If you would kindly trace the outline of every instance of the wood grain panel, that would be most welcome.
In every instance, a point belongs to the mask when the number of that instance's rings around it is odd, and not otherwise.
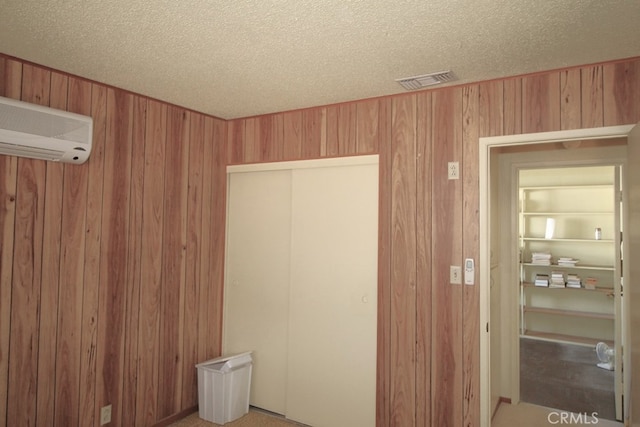
[[[338,105],[327,106],[327,131],[326,129],[327,137],[325,145],[322,149],[321,154],[323,156],[338,156],[340,151],[340,138],[339,134],[340,118],[340,111]]]
[[[68,92],[69,76],[55,72],[51,72],[51,81],[50,94],[49,107],[64,110],[68,110],[69,108],[67,103],[68,101]]]
[[[432,179],[431,172],[432,154],[431,137],[432,128],[431,95],[428,91],[417,94],[416,164],[417,162],[416,179],[417,183],[416,194],[417,219],[416,224],[416,271],[417,279],[416,302],[417,309],[416,340],[416,426],[425,426],[430,424],[431,418],[431,370],[432,278],[431,223]]]
[[[391,336],[390,344],[391,382],[390,387],[391,425],[415,425],[416,371],[415,361],[416,313],[416,171],[416,102],[415,95],[407,95],[392,100],[392,133],[391,244]]]
[[[500,86],[490,83],[481,85],[469,85],[463,88],[462,137],[462,158],[464,166],[461,177],[463,194],[462,217],[462,259],[472,258],[478,266],[479,261],[479,151],[480,117],[500,117],[498,110],[489,108],[492,100],[500,99]],[[480,426],[480,307],[479,274],[474,276],[474,286],[463,285],[462,306],[463,340],[462,344],[463,394],[463,426]],[[482,101],[489,103],[481,105],[488,114],[480,115],[480,106],[481,94],[483,94]],[[502,128],[500,122],[492,129],[490,128],[484,132],[490,132]]]
[[[244,136],[243,140],[244,144],[243,151],[244,154],[242,163],[249,163],[262,162],[277,158],[277,154],[281,149],[275,139],[281,141],[281,136],[277,134],[281,132],[274,115],[254,117],[243,119],[244,123]]]
[[[513,119],[513,115],[506,115],[507,105],[505,93],[507,92],[502,81],[483,83],[479,85],[479,95],[477,115],[477,136],[501,136],[505,128],[514,126],[513,122],[505,124],[507,116]],[[471,339],[476,339],[474,335],[474,327],[471,322],[480,321],[479,289],[476,289],[472,296],[467,289],[463,298],[464,309],[465,353],[465,383],[480,387],[479,383],[470,383],[466,378],[476,378],[484,367],[480,366],[479,343],[480,337],[477,338],[478,342],[477,347],[468,344]],[[473,400],[469,399],[466,408],[474,410],[465,412],[464,425],[477,425],[480,421],[480,414],[473,411],[481,411],[479,403],[480,397],[480,390],[471,389],[470,391],[475,394],[474,406],[469,406]],[[468,144],[477,144],[475,137],[465,131],[465,151],[464,155],[465,167],[464,195],[467,199],[467,180],[470,175],[466,172],[468,168],[478,173],[479,162],[471,163],[471,153],[467,153],[466,148]],[[472,226],[467,230],[468,220],[463,216],[465,231],[463,246],[463,251],[466,257],[474,242],[474,235],[480,231]],[[475,115],[472,108],[465,108],[465,129],[475,124]],[[469,209],[479,208],[479,198],[476,205],[472,200],[465,202],[465,217]],[[479,274],[475,275],[475,288],[479,288]],[[477,266],[480,259],[479,252],[474,257]],[[468,310],[475,314],[476,318],[472,315],[467,315]],[[477,324],[475,331],[480,334],[479,329]],[[479,234],[475,238],[479,245]],[[467,363],[476,363],[468,367]],[[512,94],[509,98],[513,100],[513,89]],[[470,357],[476,360],[470,361]],[[471,301],[476,298],[476,302]],[[467,390],[465,385],[465,394]]]
[[[0,236],[1,240],[0,245],[0,422],[7,422],[8,388],[9,348],[10,328],[10,319],[12,303],[12,272],[14,236],[17,165],[17,159],[9,156],[0,156]]]
[[[243,152],[243,156],[242,163],[253,163],[257,162],[261,159],[259,135],[260,132],[259,127],[259,120],[256,116],[251,118],[243,119],[244,123]]]
[[[198,309],[201,296],[201,282],[199,263],[201,259],[202,245],[205,236],[201,234],[202,216],[203,186],[204,120],[203,115],[192,113],[190,123],[188,177],[187,210],[186,269],[184,307],[184,355],[182,367],[183,371],[182,397],[181,408],[197,405],[197,378],[195,364],[199,362],[198,357],[199,314]]]
[[[93,119],[93,142],[91,156],[88,162],[87,183],[88,190],[85,222],[85,243],[81,341],[80,374],[79,425],[89,426],[94,425],[97,375],[96,371],[98,336],[98,321],[100,281],[101,246],[103,201],[103,180],[105,149],[107,113],[107,89],[101,85],[91,84],[91,115]]]
[[[528,133],[543,132],[560,130],[560,72],[553,72],[551,73],[528,76],[522,77],[522,103],[523,107],[522,114],[522,133]]]
[[[283,158],[284,142],[283,114],[276,114],[274,115],[260,116],[258,120],[258,142],[260,157],[260,161],[275,161]]]
[[[377,116],[377,131],[380,137],[379,150],[379,204],[378,269],[378,319],[377,354],[377,383],[376,426],[381,427],[390,425],[390,411],[391,355],[391,259],[392,247],[391,234],[392,214],[391,210],[392,188],[392,167],[393,161],[392,142],[392,128],[391,123],[392,111],[391,98],[380,100]],[[361,125],[359,119],[359,128],[369,126],[364,124]]]
[[[17,171],[17,157],[0,156],[0,290],[0,423],[6,423],[7,418],[8,392],[10,324],[12,301],[12,274],[14,239],[15,210]],[[21,74],[21,64],[1,57],[0,68],[0,95],[14,98],[19,95],[20,83],[12,80],[11,75]]]
[[[635,61],[607,64],[603,65],[604,121],[604,126],[608,126],[639,123],[640,119],[640,59]]]
[[[184,320],[186,237],[186,223],[189,145],[190,114],[176,107],[168,107],[167,138],[171,143],[166,144],[165,170],[172,170],[172,178],[165,180],[163,247],[163,259],[162,274],[163,278],[160,329],[160,347],[164,350],[160,353],[159,370],[159,384],[161,384],[159,393],[158,414],[161,419],[179,411],[182,399],[182,392]]]
[[[29,64],[24,64],[22,70],[22,81],[21,100],[27,102],[40,105],[49,106],[50,102],[51,75],[51,71]]]
[[[36,420],[37,359],[39,333],[38,314],[40,298],[41,256],[42,250],[41,246],[42,238],[45,173],[43,162],[33,160],[19,159],[17,168],[16,207],[15,227],[17,231],[14,249],[12,286],[9,355],[10,366],[8,378],[8,401],[12,403],[8,407],[7,418],[13,425],[35,426]]]
[[[42,278],[41,300],[39,324],[37,414],[37,425],[42,426],[54,425],[55,396],[56,389],[49,384],[56,384],[56,351],[58,332],[59,286],[59,276],[61,264],[60,251],[63,180],[63,164],[46,163],[46,182],[47,190],[45,194],[42,269],[47,272]],[[67,109],[68,77],[53,72],[51,76],[50,101],[50,106],[56,108]]]
[[[560,128],[564,130],[580,128],[582,120],[581,77],[581,69],[572,69],[560,71],[560,95],[561,99],[560,110]]]
[[[503,131],[502,135],[521,134],[522,132],[522,118],[523,112],[522,101],[522,78],[516,79],[508,79],[503,82],[504,104],[504,111],[503,115],[504,119]]]
[[[12,302],[9,349],[8,398],[11,403],[7,409],[8,424],[31,426],[36,425],[37,374],[39,333],[39,310],[41,294],[44,211],[46,168],[45,162],[31,159],[19,159],[17,171],[15,233],[12,286]],[[22,100],[36,104],[49,105],[50,72],[30,65],[23,65]]]
[[[15,207],[17,172],[17,157],[0,156],[0,239],[0,299],[0,423],[7,421],[8,390],[9,349],[10,335],[10,318],[12,303],[11,293],[12,287],[12,273],[14,240]],[[22,63],[8,59],[0,58],[0,95],[16,99],[20,97]]]
[[[499,136],[503,134],[503,125],[506,114],[505,101],[505,92],[503,82],[499,81],[493,81],[480,84],[478,95],[480,106],[477,111],[477,117],[469,117],[469,120],[477,120],[477,124],[480,133],[476,137]],[[512,123],[510,126],[514,127],[515,120],[513,115],[511,115]],[[472,159],[466,158],[465,164]]]
[[[213,225],[211,230],[212,234],[211,239],[212,257],[202,261],[207,263],[210,267],[209,306],[207,312],[209,313],[208,324],[200,338],[206,341],[207,358],[220,355],[222,343],[222,318],[223,296],[225,239],[226,197],[227,190],[225,156],[226,146],[224,137],[227,131],[227,124],[219,120],[213,120],[211,137],[213,145],[214,169],[212,185],[212,209],[209,219]]]
[[[323,155],[330,157],[352,155],[357,153],[356,126],[357,104],[353,103],[340,104],[327,107],[326,112],[326,124],[327,130],[326,149]]]
[[[133,102],[132,150],[130,190],[129,231],[128,240],[129,255],[126,266],[127,270],[124,347],[123,386],[121,425],[135,425],[136,413],[138,355],[139,351],[146,351],[146,348],[139,348],[138,340],[140,316],[141,258],[142,243],[141,238],[141,233],[143,221],[143,205],[145,145],[147,99],[139,97],[134,97]]]
[[[215,149],[215,143],[213,136],[214,120],[205,116],[204,121],[203,149],[202,194],[201,207],[202,205],[201,229],[202,239],[200,257],[198,261],[200,282],[199,290],[200,294],[197,306],[199,338],[206,337],[197,341],[197,363],[202,362],[209,359],[211,342],[208,338],[214,333],[209,328],[210,309],[213,305],[211,300],[213,296],[212,288],[214,287],[213,279],[214,275],[211,266],[216,256],[213,249],[214,231],[217,225],[213,223],[213,192],[216,161],[214,157]]]
[[[283,120],[283,160],[287,160],[300,159],[302,156],[303,136],[302,125],[302,111],[297,111],[287,112],[282,114]],[[229,126],[233,123],[232,121]]]
[[[58,332],[55,369],[55,424],[60,425],[78,425],[78,410],[80,375],[83,286],[84,282],[84,265],[85,223],[86,209],[77,209],[87,205],[87,166],[75,167],[75,165],[64,166],[64,191],[62,195],[62,213],[58,209],[52,213],[61,223],[54,238],[59,240],[60,244],[59,276],[60,282],[57,322]],[[91,85],[87,82],[71,78],[69,82],[68,110],[80,114],[89,114],[91,109]],[[62,182],[58,182],[59,187],[62,188]],[[51,181],[55,186],[56,181]]]
[[[192,362],[220,355],[226,194],[226,163],[244,163],[248,144],[256,161],[289,160],[331,155],[380,153],[377,425],[472,425],[477,422],[477,290],[448,284],[448,267],[477,250],[476,144],[480,136],[635,123],[640,121],[640,59],[457,87],[262,116],[252,121],[252,135],[246,132],[247,118],[228,122],[208,117],[200,124],[197,114],[0,55],[0,95],[66,109],[88,111],[94,119],[94,147],[88,163],[78,167],[0,155],[0,425],[97,425],[101,405],[113,404],[112,425],[153,425],[193,407],[195,379]],[[442,169],[454,156],[461,162],[462,181],[449,182]],[[202,135],[202,147],[190,133],[191,120]]]
[[[0,57],[0,96],[6,96],[5,93],[5,83],[7,75],[7,70],[6,70],[8,59],[3,58],[5,57]]]
[[[581,89],[582,109],[581,128],[587,128],[603,126],[603,71],[602,66],[585,67],[580,70],[581,76]]]
[[[302,111],[302,135],[301,158],[308,159],[319,158],[321,155],[321,148],[323,143],[326,143],[325,125],[326,121],[326,109],[322,108],[306,109]]]
[[[14,237],[17,161],[16,157],[0,156],[0,236],[2,240],[0,246],[0,421],[7,421],[9,352],[10,320],[12,301],[12,272]]]
[[[239,164],[243,162],[244,157],[245,120],[236,120],[229,123],[229,130],[227,134],[227,142],[228,150],[226,150],[228,155],[227,160],[227,164]]]
[[[2,64],[0,78],[0,95],[3,96],[15,99],[20,99],[22,90],[22,72],[23,66],[21,62],[10,59],[2,58],[3,62]]]
[[[380,116],[381,110],[381,104],[387,100],[381,100],[375,99],[363,101],[357,103],[356,136],[356,151],[360,154],[369,154],[378,153],[381,141],[386,142],[390,141],[380,133],[379,124],[387,120],[384,116]]]
[[[214,145],[211,135],[213,127],[213,119],[209,117],[203,117],[202,122],[203,130],[202,153],[202,190],[200,226],[199,231],[202,235],[200,257],[197,261],[198,275],[201,280],[198,284],[197,317],[198,338],[196,342],[197,348],[196,363],[207,361],[209,340],[199,338],[207,335],[209,324],[209,313],[210,301],[209,292],[212,282],[210,264],[214,256],[211,242],[215,226],[211,220],[211,215],[213,208],[213,182],[215,162],[213,157]]]
[[[142,206],[143,212],[141,260],[140,311],[140,319],[138,339],[138,348],[145,351],[139,351],[135,425],[150,425],[159,419],[157,405],[160,349],[159,324],[160,326],[163,246],[165,158],[167,115],[167,106],[156,101],[148,101],[145,142],[145,175]]]
[[[433,91],[433,129],[431,142],[433,150],[432,181],[433,185],[432,214],[432,250],[434,255],[432,275],[432,353],[431,357],[432,395],[437,398],[432,399],[432,425],[445,426],[456,426],[462,423],[462,285],[450,285],[449,280],[449,265],[462,265],[462,187],[461,180],[447,180],[448,161],[459,161],[462,166],[462,138],[461,134],[462,112],[462,95],[460,87],[446,91]]]
[[[133,96],[120,90],[108,89],[107,94],[105,154],[104,159],[104,174],[101,253],[98,324],[98,339],[96,368],[98,375],[96,382],[95,419],[99,420],[100,407],[112,404],[112,418],[118,423],[121,418],[122,410],[124,361],[124,351],[127,266],[128,259],[131,164],[133,117]]]

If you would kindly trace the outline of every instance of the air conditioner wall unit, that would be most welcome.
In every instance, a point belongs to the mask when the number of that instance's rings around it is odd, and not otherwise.
[[[92,139],[93,121],[91,117],[15,100],[10,98],[0,97],[0,154],[67,163],[82,164],[88,159],[92,148]]]

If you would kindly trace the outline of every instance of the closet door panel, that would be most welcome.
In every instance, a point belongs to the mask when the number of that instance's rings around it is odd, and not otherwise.
[[[288,418],[317,427],[343,425],[356,427],[375,426],[377,279],[378,192],[378,164],[293,170],[292,186],[292,233],[288,379],[286,414]]]
[[[224,324],[223,351],[226,355],[253,350],[253,369],[250,404],[283,415],[285,410],[288,318],[291,205],[291,172],[287,170],[229,174],[229,187],[224,305]]]

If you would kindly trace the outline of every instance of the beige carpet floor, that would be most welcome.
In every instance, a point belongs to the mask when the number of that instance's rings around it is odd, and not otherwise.
[[[599,427],[622,427],[624,424],[604,419],[595,419],[591,418],[590,414],[582,415],[582,419],[574,418],[573,422],[560,423],[561,412],[553,409],[521,402],[521,403],[513,405],[502,403],[499,407],[495,416],[491,424],[492,427],[511,427],[515,426],[522,427],[535,427],[561,425],[569,425],[573,427],[582,426],[587,426],[592,427],[596,425]],[[574,421],[583,421],[582,423]],[[568,422],[571,419],[567,418]]]
[[[287,420],[280,416],[269,413],[255,408],[251,408],[248,414],[234,421],[224,424],[225,427],[283,427],[302,426],[302,424],[297,423]],[[209,422],[203,419],[199,418],[198,411],[171,425],[171,427],[216,427],[221,425]]]
[[[522,402],[515,405],[501,404],[491,424],[492,427],[536,427],[560,425],[560,411]],[[248,414],[232,422],[224,424],[225,427],[289,427],[302,425],[285,419],[281,417],[252,407]],[[200,419],[197,412],[171,425],[171,427],[217,427],[221,425]],[[582,426],[594,427],[595,423],[599,427],[623,427],[622,423],[615,422],[604,419],[595,420],[584,415],[584,423],[574,422],[563,424],[575,427]]]

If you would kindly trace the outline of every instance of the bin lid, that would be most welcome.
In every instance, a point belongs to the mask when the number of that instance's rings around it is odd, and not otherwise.
[[[233,355],[223,356],[216,358],[197,364],[195,368],[201,368],[214,371],[227,372],[237,367],[242,366],[252,362],[251,351]]]

